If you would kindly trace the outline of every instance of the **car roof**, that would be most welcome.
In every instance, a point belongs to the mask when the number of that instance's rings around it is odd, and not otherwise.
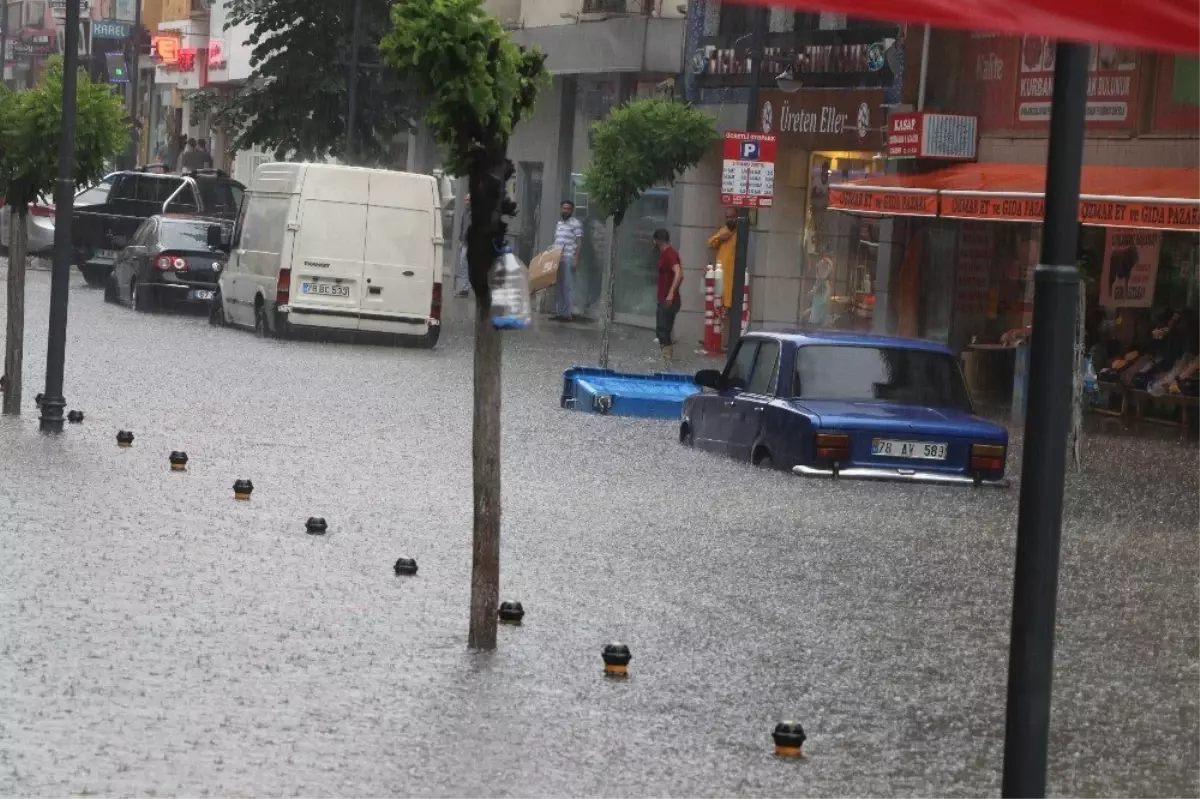
[[[152,217],[160,220],[167,221],[204,222],[211,224],[220,224],[227,225],[231,224],[230,220],[198,214],[176,213],[169,213],[167,214],[157,214]]]
[[[747,337],[766,338],[789,342],[799,347],[814,345],[835,346],[858,346],[926,351],[954,355],[953,351],[946,346],[937,342],[894,336],[848,332],[807,331],[783,332],[755,331],[747,334]]]

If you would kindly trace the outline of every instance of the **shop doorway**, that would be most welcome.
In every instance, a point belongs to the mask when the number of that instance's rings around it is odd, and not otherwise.
[[[514,252],[522,262],[528,264],[538,252],[538,233],[540,222],[540,206],[543,188],[543,162],[519,162],[517,169],[517,191],[518,213],[514,221],[516,232],[511,238],[515,245]]]

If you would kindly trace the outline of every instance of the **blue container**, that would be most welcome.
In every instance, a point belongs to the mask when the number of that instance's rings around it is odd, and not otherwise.
[[[565,371],[560,405],[564,408],[607,415],[677,420],[681,417],[684,400],[700,391],[691,375],[660,373],[644,375],[619,373],[612,370],[589,367],[575,367]]]

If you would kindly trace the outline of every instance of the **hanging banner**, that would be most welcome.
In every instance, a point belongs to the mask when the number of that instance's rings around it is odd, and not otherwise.
[[[1105,254],[1100,289],[1100,306],[1113,308],[1146,308],[1152,306],[1162,239],[1161,232],[1130,229],[1112,228],[1107,231]]]
[[[1200,203],[1187,200],[1156,200],[1135,198],[1097,197],[1081,196],[1079,221],[1083,224],[1107,227],[1134,227],[1150,229],[1200,231]],[[940,198],[940,216],[951,218],[998,221],[1041,222],[1044,216],[1044,201],[1041,195],[1008,195],[985,192],[954,192],[942,191]]]

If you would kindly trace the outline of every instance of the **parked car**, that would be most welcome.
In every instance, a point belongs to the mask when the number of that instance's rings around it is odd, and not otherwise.
[[[30,206],[27,218],[27,231],[28,253],[32,255],[48,255],[53,251],[55,224],[55,205],[52,197],[39,197],[38,202]],[[74,208],[88,207],[103,202],[111,186],[112,174],[103,179],[95,186],[86,189],[75,195]],[[10,245],[9,219],[12,211],[6,204],[0,211],[0,250],[7,251]]]
[[[145,220],[135,233],[130,243],[118,254],[105,290],[105,301],[131,305],[136,311],[191,305],[207,308],[213,300],[219,276],[227,257],[225,252],[210,245],[210,227],[229,226],[227,221],[194,216],[172,215],[158,215]]]
[[[213,322],[254,329],[262,336],[287,336],[294,332],[315,331],[357,338],[409,341],[419,346],[434,347],[440,335],[443,249],[441,205],[437,180],[428,175],[314,163],[269,163],[258,166],[234,230],[229,263],[220,278],[220,306],[213,309]]]
[[[807,333],[783,334],[754,332],[742,338],[723,369],[697,372],[696,382],[706,390],[685,400],[679,434],[681,442],[765,467],[786,470],[803,476],[884,479],[975,485],[1003,484],[1009,435],[1004,427],[976,416],[957,359],[947,347],[931,342],[853,333]]]
[[[117,256],[147,218],[161,214],[187,214],[229,220],[235,220],[244,191],[243,185],[218,170],[203,170],[182,175],[157,173],[154,167],[142,167],[137,170],[114,173],[106,178],[108,188],[98,200],[75,213],[72,225],[72,238],[75,261],[88,284],[94,286],[105,285]]]

